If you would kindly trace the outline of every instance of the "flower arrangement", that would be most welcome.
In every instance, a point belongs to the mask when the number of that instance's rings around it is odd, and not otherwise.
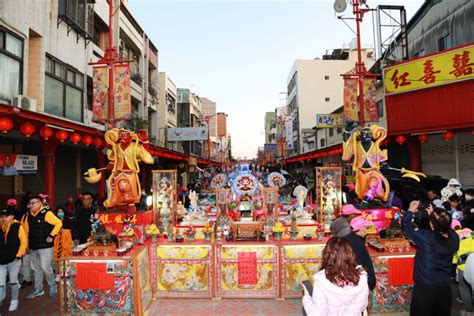
[[[277,222],[277,224],[276,222],[272,229],[272,232],[277,233],[282,233],[284,232],[284,228],[281,222]]]
[[[160,232],[156,225],[154,224],[152,224],[146,229],[145,234],[152,237],[152,241],[155,242],[157,238],[157,237]]]
[[[204,226],[203,231],[205,233],[211,233],[213,230],[210,224],[208,223],[207,222]]]

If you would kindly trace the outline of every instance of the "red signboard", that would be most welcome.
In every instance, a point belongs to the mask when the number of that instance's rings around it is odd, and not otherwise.
[[[77,263],[76,267],[77,271],[76,276],[76,288],[82,290],[106,290],[114,288],[114,273],[107,273],[106,268],[106,263],[99,263],[87,262],[85,263]]]
[[[407,285],[414,284],[413,278],[414,264],[414,257],[408,257],[404,258],[392,258],[388,259],[388,268],[387,266],[388,274],[388,285],[394,286],[401,285]]]
[[[256,252],[239,252],[237,257],[238,273],[238,285],[251,284],[257,284],[257,267]]]

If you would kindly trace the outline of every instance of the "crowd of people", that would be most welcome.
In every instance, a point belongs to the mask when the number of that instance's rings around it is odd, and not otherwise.
[[[463,306],[462,314],[474,316],[474,254],[474,206],[474,189],[462,190],[459,180],[451,179],[439,193],[432,189],[428,190],[427,199],[417,198],[411,201],[404,211],[403,205],[392,221],[391,227],[401,227],[404,234],[416,247],[413,278],[414,284],[410,308],[410,315],[415,316],[450,316],[453,299],[451,289],[452,280],[457,280],[460,294],[459,300]],[[366,315],[370,291],[375,288],[376,278],[372,262],[365,245],[365,231],[360,210],[350,204],[345,204],[342,209],[341,216],[331,223],[330,229],[333,237],[329,240],[324,249],[321,270],[314,275],[312,292],[308,290],[307,284],[303,283],[304,293],[302,301],[306,315]]]
[[[64,205],[59,205],[53,211],[47,202],[47,195],[39,194],[34,196],[31,192],[27,192],[19,205],[15,199],[8,199],[6,207],[0,211],[0,225],[4,234],[0,234],[0,307],[6,296],[7,288],[7,280],[11,293],[11,299],[8,311],[15,311],[18,307],[19,289],[34,285],[34,289],[25,297],[29,300],[46,294],[43,287],[45,278],[49,288],[49,296],[56,296],[58,291],[57,284],[59,280],[58,261],[61,257],[72,255],[73,244],[86,243],[92,231],[90,217],[96,214],[98,209],[92,194],[87,192],[82,193],[75,201],[72,197],[68,197]]]

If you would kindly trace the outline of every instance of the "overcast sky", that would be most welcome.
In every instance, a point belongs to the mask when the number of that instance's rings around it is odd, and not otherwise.
[[[333,0],[138,0],[129,0],[129,9],[159,50],[159,71],[165,71],[179,87],[189,88],[197,94],[217,102],[218,111],[228,113],[229,132],[232,136],[233,157],[255,157],[258,147],[264,144],[264,114],[280,105],[280,92],[286,91],[287,77],[295,59],[310,59],[322,56],[327,49],[346,47],[355,36],[350,29],[334,16]],[[409,19],[422,4],[424,0],[368,0],[369,7],[375,7],[380,4],[405,5]],[[374,32],[372,26],[372,14],[367,14],[363,21],[362,38],[363,45],[373,47]],[[346,10],[346,15],[350,16],[350,10]],[[352,27],[354,21],[347,21]]]

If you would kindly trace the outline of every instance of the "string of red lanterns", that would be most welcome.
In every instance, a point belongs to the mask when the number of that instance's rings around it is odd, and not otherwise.
[[[36,131],[36,126],[33,124],[29,122],[28,122],[21,124],[20,129],[21,133],[29,140],[29,139]]]
[[[89,135],[84,135],[82,138],[82,143],[86,145],[87,146],[89,146],[93,141],[92,137]]]
[[[0,117],[0,132],[2,132],[3,136],[7,136],[5,135],[12,129],[14,125],[12,120],[10,118],[6,117],[2,117],[1,119]]]
[[[75,132],[73,132],[70,136],[69,138],[72,143],[76,145],[78,143],[81,141],[82,137],[79,133]]]
[[[49,138],[53,136],[54,132],[51,127],[45,126],[41,128],[39,132],[39,135],[42,137],[47,141]]]

